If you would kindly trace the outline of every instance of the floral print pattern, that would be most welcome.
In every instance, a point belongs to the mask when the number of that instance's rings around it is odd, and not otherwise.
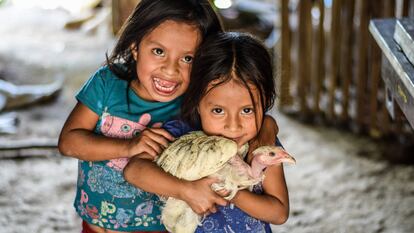
[[[129,184],[124,180],[122,172],[128,161],[127,157],[105,161],[97,161],[93,162],[79,161],[78,187],[79,191],[75,203],[78,213],[88,222],[104,228],[123,231],[152,230],[164,230],[160,220],[160,211],[158,207],[162,204],[157,196],[151,193],[148,193]],[[109,137],[126,138],[131,138],[135,136],[145,128],[152,118],[149,114],[143,114],[140,118],[138,122],[134,122],[114,116],[104,112],[101,122],[101,130],[104,135]]]

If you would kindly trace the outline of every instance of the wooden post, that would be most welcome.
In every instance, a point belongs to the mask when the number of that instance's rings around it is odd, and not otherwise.
[[[340,58],[341,33],[340,22],[341,6],[342,0],[333,0],[332,11],[331,34],[331,54],[332,68],[330,76],[330,81],[328,89],[328,117],[332,121],[335,117],[335,108],[334,110],[335,102],[335,94],[337,86],[337,80],[338,78],[341,59]]]
[[[280,105],[282,108],[285,106],[291,105],[293,101],[292,97],[290,93],[291,73],[291,32],[289,22],[289,10],[288,6],[289,0],[281,0],[281,28],[282,32],[281,37],[281,68],[280,91]]]
[[[317,0],[318,7],[320,14],[318,29],[318,33],[316,35],[316,44],[317,48],[316,55],[316,60],[317,64],[315,66],[315,86],[313,95],[314,103],[313,110],[315,115],[320,115],[320,107],[319,105],[322,87],[325,76],[325,36],[324,21],[325,9],[324,0]]]
[[[344,2],[344,16],[340,18],[343,18],[342,23],[341,23],[344,28],[343,42],[341,47],[343,60],[343,65],[341,68],[341,81],[343,98],[341,103],[342,105],[342,110],[340,120],[345,124],[349,119],[349,112],[350,92],[350,88],[351,82],[353,75],[352,68],[353,70],[352,60],[353,62],[353,45],[354,31],[353,27],[355,6],[355,0],[348,0]]]
[[[396,0],[387,0],[385,1],[384,2],[384,11],[382,15],[382,17],[387,18],[395,17],[396,9]],[[378,2],[376,2],[372,4],[378,4]]]
[[[400,17],[406,17],[408,16],[409,8],[409,4],[410,0],[402,0],[401,9],[400,11],[401,13]]]
[[[381,113],[380,109],[378,109],[378,94],[380,85],[381,65],[381,51],[371,34],[369,37],[369,45],[371,49],[370,60],[371,61],[370,66],[371,70],[370,75],[370,107],[369,109],[370,113],[369,130],[370,136],[375,137],[380,137],[382,132],[379,129],[379,124],[378,113]],[[388,17],[392,17],[396,14],[395,5],[395,0],[390,1],[388,0],[384,0],[379,2],[371,2],[372,18]]]
[[[311,68],[311,50],[312,36],[311,11],[311,0],[303,0],[299,2],[299,18],[300,16],[299,25],[299,78],[297,84],[298,94],[300,106],[301,116],[305,117],[309,114],[307,102],[308,92],[309,92]]]
[[[370,85],[371,88],[370,93],[370,113],[369,132],[372,137],[379,137],[380,133],[378,129],[378,113],[380,112],[378,108],[378,95],[379,85],[381,70],[381,51],[380,49],[371,36],[370,35],[371,55],[371,62]]]
[[[406,0],[409,1],[408,8],[408,15],[406,16],[410,17],[414,17],[414,0]]]
[[[112,0],[112,26],[113,34],[116,35],[120,30],[127,19],[135,7],[140,1],[141,0]]]
[[[383,134],[386,135],[390,133],[391,123],[390,116],[385,104],[383,104],[381,110],[380,114],[382,117],[380,121],[381,123],[380,127]],[[387,102],[386,101],[384,98],[383,103]]]
[[[357,77],[356,86],[357,91],[356,98],[357,96],[356,117],[356,123],[360,131],[364,123],[364,108],[366,105],[366,97],[365,93],[366,89],[367,71],[367,53],[368,45],[367,47],[368,39],[368,23],[369,19],[368,16],[369,4],[368,0],[360,0],[360,22],[358,34],[359,35],[358,44],[358,61],[357,74],[356,79]]]

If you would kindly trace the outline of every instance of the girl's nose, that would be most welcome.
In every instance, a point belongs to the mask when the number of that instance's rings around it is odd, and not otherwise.
[[[238,116],[238,115],[234,116],[228,116],[226,120],[225,129],[226,129],[230,131],[236,131],[241,129],[242,127],[241,121],[240,120]]]
[[[174,75],[178,73],[178,62],[173,59],[168,59],[163,63],[162,70],[163,72],[168,75]]]

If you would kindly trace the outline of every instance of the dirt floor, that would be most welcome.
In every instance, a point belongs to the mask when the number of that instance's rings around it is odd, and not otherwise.
[[[307,125],[276,111],[274,113],[280,126],[280,138],[287,150],[297,158],[297,165],[284,167],[290,195],[291,211],[289,220],[283,226],[273,226],[274,232],[295,232],[299,233],[364,232],[405,233],[414,232],[414,166],[391,163],[382,156],[382,145],[369,139],[334,129]],[[46,83],[63,76],[65,80],[63,89],[55,99],[35,106],[28,106],[15,111],[20,120],[16,135],[0,135],[0,145],[8,145],[17,142],[31,140],[36,143],[54,144],[64,120],[75,103],[72,95],[97,67],[102,63],[106,51],[112,47],[113,41],[106,26],[102,26],[96,32],[68,31],[63,29],[63,25],[70,17],[62,11],[31,10],[0,7],[0,22],[8,22],[0,24],[0,69],[6,67],[11,81],[18,83]],[[0,151],[0,220],[1,232],[10,233],[19,233],[23,232],[44,233],[52,232],[73,233],[80,232],[80,219],[76,216],[72,203],[74,198],[77,166],[77,160],[60,156],[55,149],[38,148],[16,151]]]

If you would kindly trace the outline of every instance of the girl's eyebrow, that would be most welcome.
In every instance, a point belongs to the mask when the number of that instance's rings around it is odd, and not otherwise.
[[[252,108],[256,107],[252,104],[248,104],[250,105],[246,105],[241,108]]]
[[[148,40],[148,44],[153,45],[155,45],[163,48],[167,48],[167,47],[157,41],[152,40]],[[184,51],[181,53],[186,54],[194,54],[195,52],[194,50],[190,50],[188,51]]]
[[[161,47],[165,47],[160,43],[158,42],[153,40],[149,40],[148,43],[149,44],[154,44]]]
[[[207,106],[208,105],[218,106],[220,107],[222,106],[218,104],[210,101],[211,102],[207,102]]]
[[[221,105],[213,102],[207,102],[208,107],[209,106],[211,106],[223,108],[225,107]],[[246,104],[248,105],[241,106],[240,109],[247,108],[254,108],[256,107],[252,104]]]

